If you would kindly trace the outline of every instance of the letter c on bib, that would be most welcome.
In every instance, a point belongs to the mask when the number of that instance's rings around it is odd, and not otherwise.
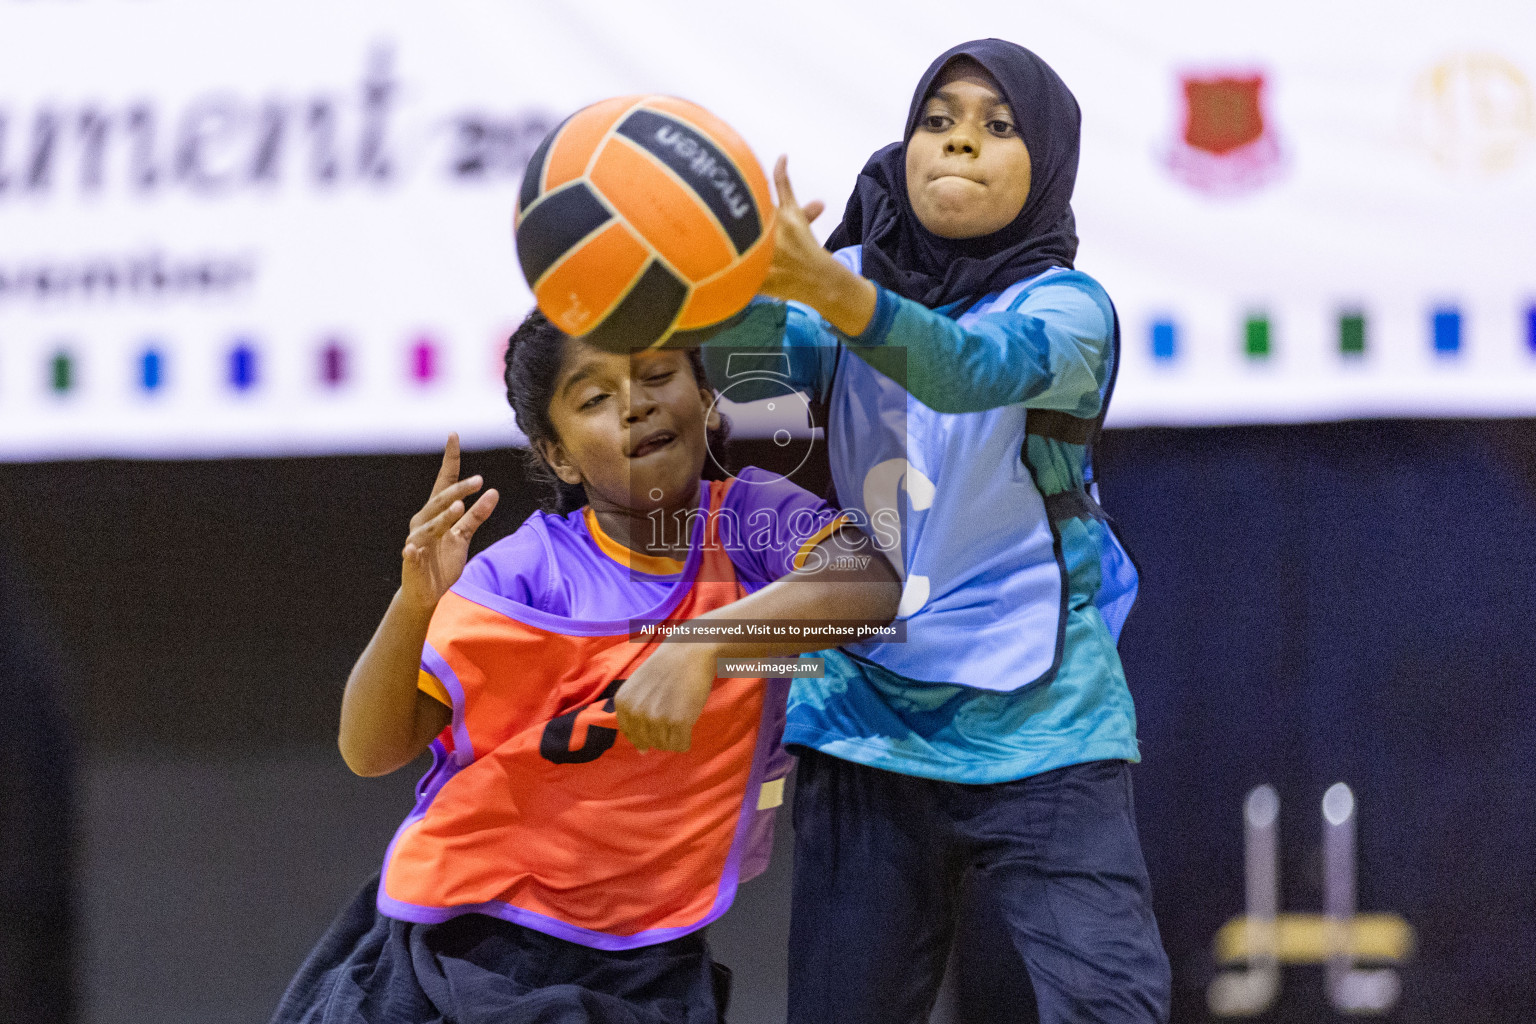
[[[614,697],[625,679],[616,679],[609,683],[597,700],[590,704],[580,706],[552,719],[547,723],[540,740],[540,754],[548,761],[559,764],[579,764],[593,762],[615,744],[619,730],[590,724],[583,745],[575,750],[569,749],[577,718],[582,712],[604,701],[603,710],[611,713],[614,709]]]

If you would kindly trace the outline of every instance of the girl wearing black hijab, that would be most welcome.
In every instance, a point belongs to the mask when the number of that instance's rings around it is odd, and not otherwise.
[[[790,959],[790,1024],[927,1021],[953,943],[962,970],[959,1015],[968,1022],[1030,1020],[1061,1022],[1166,1020],[1170,984],[1135,826],[1128,763],[1138,760],[1134,713],[1115,643],[1136,592],[1136,573],[1097,502],[1090,453],[1113,386],[1118,332],[1113,306],[1099,283],[1072,268],[1077,242],[1070,202],[1078,160],[1079,108],[1065,84],[1038,56],[1014,44],[990,38],[953,47],[933,62],[915,91],[902,141],[876,152],[860,174],[842,222],[822,250],[808,228],[822,204],[797,204],[782,159],[774,172],[780,200],[774,261],[760,299],[742,323],[705,347],[713,385],[733,398],[767,397],[770,378],[732,380],[744,350],[767,351],[824,414],[832,476],[843,505],[902,574],[905,642],[866,642],[824,653],[825,677],[794,680],[785,740],[800,757],[795,806],[796,852]]]

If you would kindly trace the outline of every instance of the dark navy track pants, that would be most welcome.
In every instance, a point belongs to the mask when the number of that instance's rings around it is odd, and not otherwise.
[[[797,747],[800,756],[793,813],[796,836],[790,951],[789,1024],[927,1024],[954,944],[957,1015],[967,1024],[1165,1022],[1169,1013],[1170,973],[1151,908],[1150,888],[1136,829],[1128,764],[1122,761],[1093,761],[1002,784],[966,785],[900,775]]]

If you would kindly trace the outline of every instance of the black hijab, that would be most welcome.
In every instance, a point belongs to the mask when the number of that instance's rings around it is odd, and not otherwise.
[[[959,44],[939,56],[926,71],[914,92],[903,140],[877,151],[862,169],[842,221],[827,241],[828,250],[863,244],[863,274],[885,287],[931,308],[998,290],[1053,266],[1072,267],[1078,243],[1070,203],[1078,163],[1080,110],[1070,90],[1042,59],[1021,46],[997,38]],[[908,199],[905,175],[905,141],[911,137],[933,84],[945,66],[958,57],[970,57],[997,81],[1031,157],[1032,177],[1029,194],[1017,219],[997,232],[970,239],[945,239],[926,230],[917,219]]]

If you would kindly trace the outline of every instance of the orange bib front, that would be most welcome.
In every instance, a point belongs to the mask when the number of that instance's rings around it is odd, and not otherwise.
[[[612,694],[657,645],[632,641],[630,622],[583,622],[554,616],[473,587],[457,586],[438,604],[422,661],[453,699],[453,722],[433,746],[435,763],[418,788],[418,801],[388,849],[377,903],[382,914],[410,921],[434,923],[465,912],[488,914],[589,946],[615,950],[662,942],[701,927],[725,912],[732,899],[768,765],[778,747],[780,717],[764,714],[766,700],[783,701],[787,683],[757,679],[717,679],[685,753],[638,752],[617,729]],[[717,515],[728,484],[713,484],[703,543],[696,545],[672,594],[645,619],[687,619],[729,604],[745,593],[717,536]]]

